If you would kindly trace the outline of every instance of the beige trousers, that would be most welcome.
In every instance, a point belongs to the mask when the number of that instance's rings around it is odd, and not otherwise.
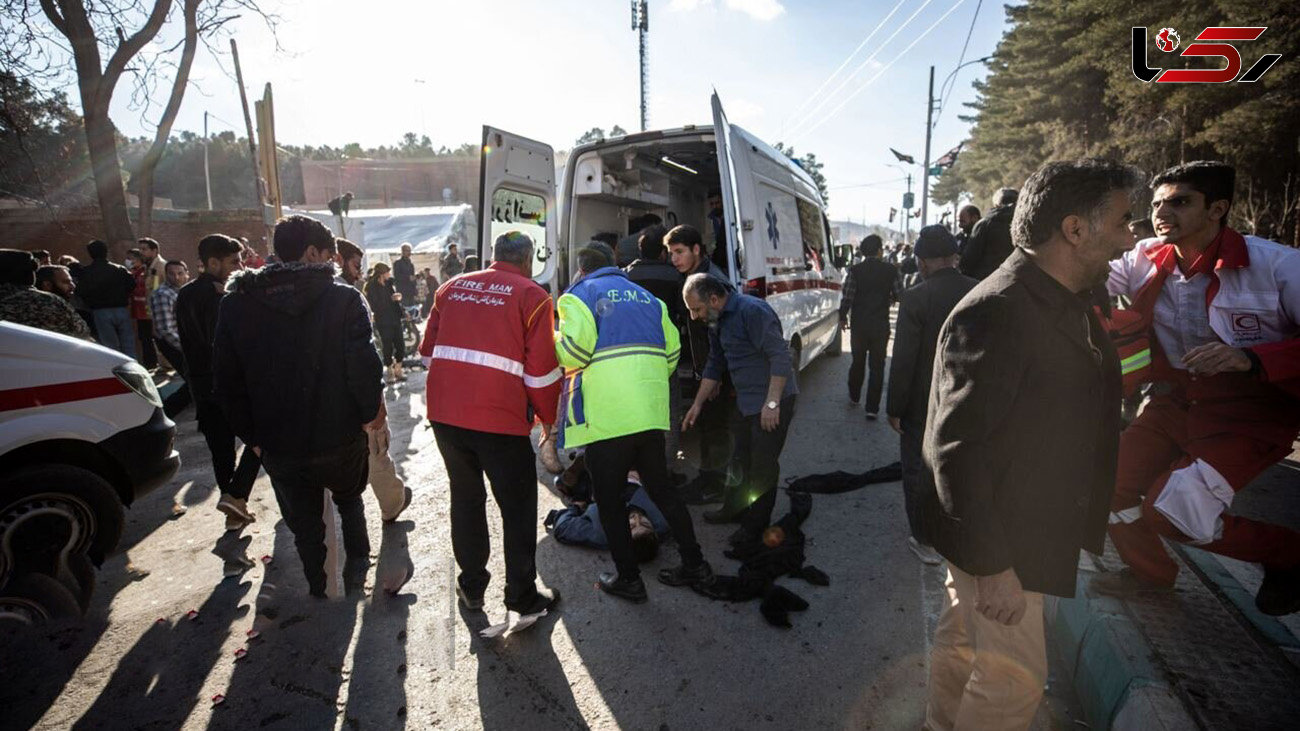
[[[390,434],[386,425],[383,430],[376,432],[368,432],[369,458],[369,482],[380,507],[382,519],[386,521],[395,517],[402,509],[405,499],[405,486],[403,480],[397,475],[394,462],[389,455],[389,444]]]
[[[929,697],[924,728],[931,731],[966,730],[992,731],[1029,728],[1042,697],[1047,676],[1047,666],[1043,614],[1043,594],[1025,591],[1027,606],[1025,615],[1016,626],[1007,626],[986,618],[975,610],[976,578],[950,565],[946,582],[947,602],[937,624],[930,660]]]

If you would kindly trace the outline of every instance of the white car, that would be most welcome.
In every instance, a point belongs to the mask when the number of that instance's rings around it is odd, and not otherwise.
[[[8,322],[0,322],[0,620],[28,624],[85,613],[94,587],[94,570],[116,546],[123,530],[123,509],[144,493],[170,480],[180,466],[179,454],[174,450],[175,424],[164,415],[159,394],[149,373],[133,360],[116,351],[82,340]]]

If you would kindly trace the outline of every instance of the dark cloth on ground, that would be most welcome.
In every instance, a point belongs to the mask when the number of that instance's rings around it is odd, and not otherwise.
[[[842,471],[804,476],[787,480],[787,489],[791,492],[800,492],[816,494],[838,494],[858,489],[873,484],[899,481],[902,476],[902,467],[900,462],[895,462],[888,465],[872,469],[862,473],[851,473]]]

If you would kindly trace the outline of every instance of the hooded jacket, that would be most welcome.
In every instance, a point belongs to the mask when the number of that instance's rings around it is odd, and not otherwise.
[[[376,418],[383,398],[382,364],[373,342],[368,312],[357,289],[335,283],[332,264],[281,263],[235,273],[227,284],[228,295],[221,301],[213,347],[213,371],[216,394],[237,437],[276,456],[303,457],[337,448],[357,438],[364,424]]]

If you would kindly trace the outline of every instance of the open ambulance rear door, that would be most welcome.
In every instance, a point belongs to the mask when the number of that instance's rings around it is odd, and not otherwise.
[[[484,266],[490,261],[493,241],[501,235],[510,231],[519,231],[530,236],[536,244],[530,275],[533,279],[544,286],[549,286],[555,277],[557,258],[557,212],[556,208],[554,152],[552,146],[484,125],[480,173],[479,228],[478,254]]]

